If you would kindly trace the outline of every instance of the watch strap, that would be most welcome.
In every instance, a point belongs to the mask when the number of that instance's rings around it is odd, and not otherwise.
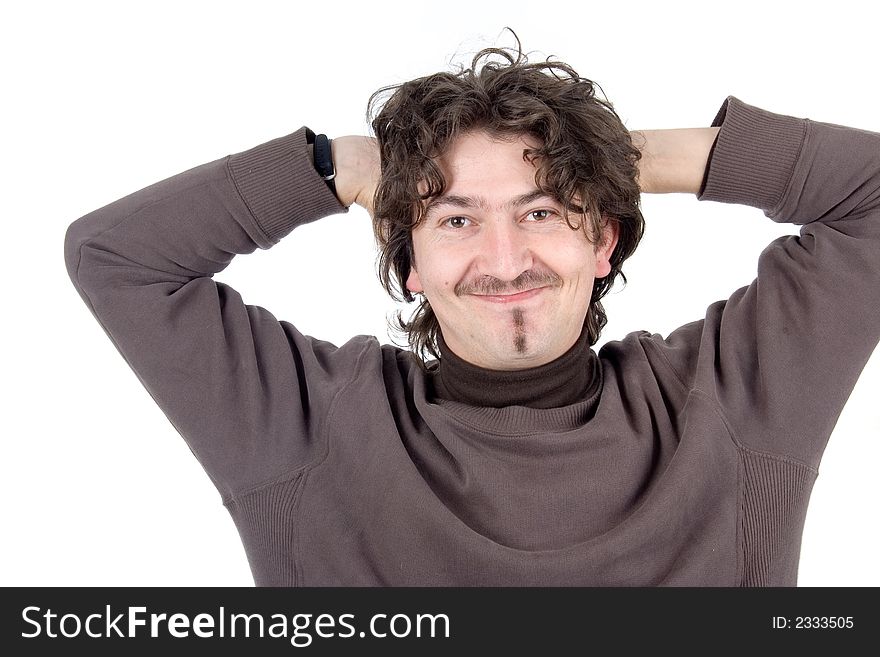
[[[314,166],[319,175],[323,178],[333,192],[336,192],[334,180],[336,172],[332,157],[331,141],[326,134],[314,134],[311,130],[307,130],[307,141],[313,145],[313,158]]]

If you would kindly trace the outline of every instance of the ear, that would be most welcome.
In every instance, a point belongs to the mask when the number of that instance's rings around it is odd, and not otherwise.
[[[608,276],[611,270],[610,258],[617,244],[619,235],[619,225],[618,221],[606,218],[603,227],[603,239],[602,243],[596,250],[596,263],[595,278],[599,279]]]
[[[406,281],[406,289],[413,293],[420,293],[424,291],[418,274],[414,266],[411,266],[409,274]]]

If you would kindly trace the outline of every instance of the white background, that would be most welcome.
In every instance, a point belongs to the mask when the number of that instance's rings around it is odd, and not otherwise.
[[[875,22],[861,2],[834,2],[818,12],[811,3],[487,2],[328,2],[327,9],[280,2],[23,3],[0,18],[2,74],[3,292],[2,544],[0,585],[253,585],[242,545],[218,494],[187,447],[113,347],[74,290],[64,268],[62,247],[65,228],[78,217],[157,180],[291,132],[304,124],[327,134],[366,133],[365,101],[376,88],[444,69],[489,44],[512,45],[502,27],[513,26],[534,59],[554,54],[600,84],[630,129],[707,126],[727,94],[773,111],[880,131]],[[607,297],[608,324],[600,344],[640,328],[666,335],[677,326],[702,317],[706,307],[754,279],[759,253],[771,240],[798,228],[775,224],[755,209],[698,202],[691,196],[645,196],[646,237],[624,270],[630,280]],[[240,290],[246,302],[263,306],[310,334],[339,343],[360,332],[386,337],[386,316],[394,309],[374,277],[375,254],[367,214],[357,210],[304,227],[275,248],[239,258],[216,278]],[[822,462],[803,537],[799,585],[880,585],[877,524],[880,357],[875,352],[842,414]]]

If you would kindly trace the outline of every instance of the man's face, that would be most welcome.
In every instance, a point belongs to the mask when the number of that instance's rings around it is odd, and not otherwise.
[[[528,136],[501,142],[482,132],[472,132],[459,137],[438,162],[448,184],[444,195],[432,202],[423,221],[413,230],[414,264],[405,285],[411,292],[423,292],[433,308],[448,348],[466,361],[488,369],[507,370],[540,366],[566,353],[580,335],[589,306],[594,280],[610,273],[609,258],[617,241],[616,225],[609,221],[603,235],[606,243],[595,250],[582,230],[572,230],[563,218],[561,204],[536,188],[534,166],[523,159],[523,149],[538,146]],[[584,217],[572,215],[572,224],[582,221]]]

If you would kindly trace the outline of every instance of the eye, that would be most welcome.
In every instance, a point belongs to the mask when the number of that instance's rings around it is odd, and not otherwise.
[[[546,209],[537,209],[529,212],[526,216],[526,220],[538,222],[541,222],[551,218],[555,214],[553,211]]]
[[[443,222],[444,225],[454,229],[458,229],[466,227],[470,222],[468,218],[461,216],[454,216],[446,218]]]

